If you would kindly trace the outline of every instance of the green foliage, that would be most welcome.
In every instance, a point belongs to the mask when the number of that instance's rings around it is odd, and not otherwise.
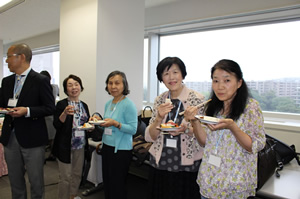
[[[261,95],[255,90],[251,90],[252,97],[258,101],[263,111],[283,112],[296,113],[300,113],[300,107],[295,104],[294,100],[288,97],[277,97],[275,92],[274,91],[270,91]]]
[[[209,99],[210,95],[210,92],[204,92],[200,93],[206,98],[204,99]]]

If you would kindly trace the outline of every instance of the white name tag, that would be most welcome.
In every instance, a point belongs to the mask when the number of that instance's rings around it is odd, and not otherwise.
[[[16,107],[17,101],[19,100],[11,98],[10,98],[8,102],[8,106],[11,107]]]
[[[217,156],[211,154],[209,158],[208,163],[209,163],[217,167],[220,167],[221,162],[221,158]]]
[[[166,146],[168,147],[177,148],[177,140],[173,139],[166,139]]]
[[[84,137],[84,131],[80,131],[76,130],[75,133],[75,137]]]
[[[112,129],[110,128],[105,128],[104,133],[106,135],[112,135]]]

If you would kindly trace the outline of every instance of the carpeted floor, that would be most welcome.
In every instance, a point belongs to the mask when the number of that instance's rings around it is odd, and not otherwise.
[[[138,167],[133,163],[131,167],[129,176],[128,177],[127,188],[128,186],[128,199],[142,199],[146,198],[147,188],[147,181],[145,178],[147,175],[147,166],[143,167]],[[44,168],[45,182],[45,199],[57,199],[58,170],[57,161],[47,161]],[[82,192],[86,193],[86,191],[94,187],[93,183],[86,182],[80,189],[80,197],[83,199],[104,199],[104,194],[103,189],[91,194],[87,196],[82,196]],[[11,194],[8,176],[2,176],[0,179],[0,199],[7,199],[11,198]],[[29,184],[27,179],[27,189],[29,194]],[[30,197],[28,194],[28,199]]]

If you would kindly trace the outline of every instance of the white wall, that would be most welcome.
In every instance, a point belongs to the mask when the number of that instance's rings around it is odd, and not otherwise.
[[[7,52],[8,48],[13,44],[20,43],[24,43],[28,44],[31,48],[32,49],[40,48],[42,47],[55,45],[59,44],[59,30],[57,30],[55,31],[49,32],[42,35],[35,36],[30,38],[27,38],[22,40],[7,44],[4,47],[4,52]]]
[[[2,79],[1,77],[3,77],[3,65],[2,59],[1,59],[0,68],[1,69],[2,69],[1,71],[0,69],[0,77]],[[7,51],[4,51],[4,46],[2,45],[0,47],[0,54],[1,56],[0,57],[2,58],[2,56],[4,53],[5,52]],[[3,43],[3,40],[0,40],[0,44],[4,44]],[[1,88],[1,84],[0,86]]]
[[[61,62],[60,79],[61,83],[71,73],[79,76],[82,80],[84,88],[80,98],[88,104],[91,113],[96,112],[104,113],[104,106],[110,97],[105,90],[105,81],[108,74],[115,70],[123,71],[127,76],[131,93],[129,96],[135,103],[138,109],[142,109],[143,86],[142,82],[143,66],[143,48],[144,26],[144,2],[137,0],[109,0],[61,0],[60,42],[60,52]],[[61,88],[60,96],[65,96]]]
[[[95,91],[96,89],[96,71],[97,29],[97,0],[61,0],[60,37],[60,82],[61,86],[63,81],[70,73],[80,77],[82,81],[84,89],[80,97],[85,102],[88,104],[91,112],[95,111],[96,97]],[[66,97],[62,89],[60,89],[60,97],[62,98]]]
[[[128,97],[133,100],[138,110],[142,109],[143,95],[143,55],[144,33],[144,2],[140,0],[109,0],[111,1],[103,0],[99,0],[98,10],[99,9],[98,23],[97,58],[97,88],[96,92],[97,98],[97,106],[96,108],[101,114],[104,113],[104,105],[107,100],[111,98],[105,90],[105,81],[109,73],[115,70],[120,70],[126,74],[129,85],[130,93]]]

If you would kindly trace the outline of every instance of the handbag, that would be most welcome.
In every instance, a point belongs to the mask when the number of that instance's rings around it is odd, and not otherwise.
[[[257,175],[257,186],[256,191],[258,191],[265,183],[275,172],[275,171],[278,166],[278,165],[275,148],[275,141],[271,138],[266,138],[266,142],[265,146],[262,150],[258,152],[258,156]]]
[[[266,144],[264,148],[264,149],[259,152],[258,153],[258,166],[257,171],[258,169],[257,178],[258,181],[257,186],[257,191],[261,188],[270,177],[275,173],[276,177],[280,177],[279,171],[283,170],[284,165],[289,163],[289,162],[295,158],[296,159],[298,164],[300,165],[300,163],[299,158],[294,145],[290,146],[289,146],[281,141],[271,136],[266,134]]]
[[[284,166],[285,165],[287,164],[295,158],[298,164],[300,165],[300,163],[298,155],[295,148],[295,145],[292,145],[290,146],[275,138],[269,135],[266,135],[267,138],[270,138],[274,140],[275,144],[275,150],[278,155],[279,155],[280,159]]]
[[[146,125],[143,121],[141,117],[138,116],[138,123],[136,133],[133,137],[134,138],[140,135],[144,136],[145,134]]]
[[[137,166],[141,166],[144,162],[145,160],[149,160],[150,155],[149,150],[152,145],[152,142],[149,142],[145,141],[144,136],[140,135],[133,139],[133,155],[136,159],[135,163]]]
[[[152,116],[152,107],[150,106],[145,106],[143,110],[141,115],[137,116],[146,124],[147,127],[149,124],[149,122]]]

